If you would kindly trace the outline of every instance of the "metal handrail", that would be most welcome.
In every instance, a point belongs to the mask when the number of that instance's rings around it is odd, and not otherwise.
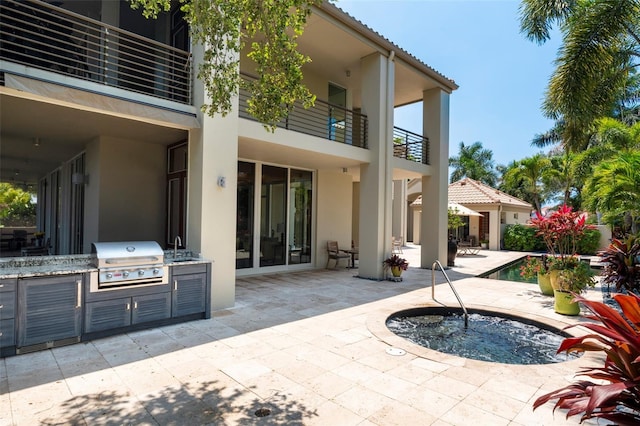
[[[319,137],[325,139],[362,148],[368,148],[368,120],[366,115],[316,98],[315,104],[306,110],[301,103],[297,101],[288,116],[276,125],[277,127]],[[256,121],[247,111],[250,92],[244,87],[239,90],[239,117]],[[246,73],[241,73],[241,77],[248,83],[257,78]]]
[[[458,301],[464,313],[465,328],[468,327],[468,312],[455,288],[449,278],[440,262],[437,259],[432,265],[432,283],[431,287],[432,291],[432,299],[435,300],[435,272],[436,264],[440,269]]]
[[[192,61],[190,53],[52,5],[39,1],[29,1],[3,0],[0,5],[0,59],[108,86],[112,86],[188,105],[192,104]]]
[[[429,139],[425,136],[413,132],[394,126],[393,131],[393,153],[394,157],[402,158],[411,161],[423,164],[429,164]]]

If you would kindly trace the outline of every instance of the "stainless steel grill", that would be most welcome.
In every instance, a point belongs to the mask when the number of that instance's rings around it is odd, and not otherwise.
[[[92,254],[94,254],[94,264],[98,269],[97,286],[92,282],[92,290],[96,290],[117,287],[136,285],[167,284],[168,276],[164,262],[164,252],[156,241],[132,241],[130,242],[105,242],[92,244]]]

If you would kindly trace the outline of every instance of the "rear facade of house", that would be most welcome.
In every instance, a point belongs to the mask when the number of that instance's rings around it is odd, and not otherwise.
[[[317,97],[316,105],[306,110],[300,105],[271,133],[245,112],[249,94],[242,91],[233,97],[233,111],[224,117],[203,115],[199,107],[206,102],[203,83],[194,76],[203,58],[202,46],[192,45],[178,4],[155,20],[146,20],[124,0],[56,2],[2,0],[0,29],[1,181],[36,189],[38,206],[37,230],[44,233],[54,255],[89,253],[93,242],[154,240],[171,249],[179,236],[183,246],[213,261],[211,307],[217,309],[234,305],[236,276],[324,268],[327,262],[327,241],[337,240],[341,248],[359,246],[358,275],[364,278],[383,279],[382,260],[391,252],[391,236],[402,232],[406,206],[406,181],[421,178],[424,204],[420,227],[423,268],[446,257],[446,228],[449,98],[456,84],[328,2],[314,8],[298,47],[313,60],[303,68],[304,82]],[[418,102],[423,106],[422,133],[415,133],[393,126],[394,108]],[[243,79],[256,78],[251,62],[242,54],[239,71]]]

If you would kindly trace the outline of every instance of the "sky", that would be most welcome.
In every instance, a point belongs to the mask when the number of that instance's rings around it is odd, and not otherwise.
[[[520,32],[518,9],[521,1],[515,0],[337,0],[336,5],[437,71],[456,82],[460,88],[450,96],[450,135],[449,156],[458,155],[460,141],[468,145],[477,141],[492,151],[495,164],[505,164],[539,153],[542,149],[530,146],[533,137],[552,128],[554,123],[543,116],[541,108],[549,78],[555,69],[554,63],[561,40],[558,32],[553,33],[551,40],[542,45],[530,41]],[[422,134],[421,104],[402,108],[395,113],[395,126]]]

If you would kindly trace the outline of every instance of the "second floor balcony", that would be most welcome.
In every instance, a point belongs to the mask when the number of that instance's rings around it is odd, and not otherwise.
[[[29,2],[12,0],[3,0],[0,5],[0,60],[53,72],[59,74],[187,105],[192,105],[192,61],[189,53],[101,22],[40,1]]]

